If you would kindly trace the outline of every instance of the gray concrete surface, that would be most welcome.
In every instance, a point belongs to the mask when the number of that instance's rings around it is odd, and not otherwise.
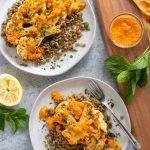
[[[22,101],[19,105],[19,107],[25,107],[28,111],[30,113],[32,106],[40,92],[46,87],[51,84],[58,81],[72,77],[81,76],[87,76],[94,77],[100,79],[104,81],[116,89],[116,84],[112,77],[110,73],[104,66],[103,62],[107,56],[107,51],[104,45],[99,27],[98,20],[97,21],[97,31],[95,40],[91,49],[89,53],[72,69],[66,73],[62,75],[55,77],[41,77],[25,73],[25,72],[21,71],[9,64],[5,58],[0,54],[0,74],[4,73],[8,73],[13,75],[13,76],[17,77],[23,86],[24,90],[23,100]],[[9,126],[6,123],[6,127],[4,132],[0,132],[0,150],[33,150],[30,140],[29,133],[27,129],[20,129],[15,133],[17,134],[13,134]],[[90,0],[95,12],[96,13],[94,2]],[[129,143],[129,146],[128,150],[132,150],[133,149]]]

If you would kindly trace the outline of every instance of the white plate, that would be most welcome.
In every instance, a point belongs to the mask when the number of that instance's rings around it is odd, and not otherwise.
[[[35,66],[32,62],[28,63],[28,65],[27,67],[21,66],[19,65],[23,62],[22,59],[17,58],[14,56],[17,56],[16,52],[16,48],[11,48],[7,46],[3,38],[1,36],[0,39],[0,50],[4,57],[13,65],[19,69],[24,71],[30,73],[37,75],[46,76],[55,76],[64,73],[70,69],[75,65],[86,55],[90,48],[93,42],[95,37],[96,27],[96,21],[94,13],[90,4],[88,1],[89,0],[82,0],[85,1],[87,6],[86,7],[83,11],[83,15],[84,21],[89,22],[90,27],[90,31],[84,32],[83,31],[83,36],[77,41],[86,44],[86,47],[82,48],[78,48],[77,47],[78,51],[77,53],[71,52],[67,52],[65,57],[62,57],[63,61],[64,62],[58,61],[57,60],[57,64],[61,66],[61,68],[58,67],[55,69],[54,70],[50,69],[51,64],[50,62],[45,64],[46,65],[39,66]],[[4,20],[5,20],[8,8],[12,7],[10,6],[17,0],[1,0],[0,11],[0,33],[1,35],[1,25]],[[70,58],[71,55],[73,55],[73,58]]]
[[[117,94],[115,90],[105,83],[99,80],[91,78],[85,77],[76,77],[78,78],[73,78],[61,81],[51,85],[41,92],[41,93],[38,97],[34,105],[33,106],[32,111],[30,116],[29,127],[30,136],[31,140],[34,150],[46,150],[45,145],[44,147],[45,134],[46,136],[48,132],[48,128],[46,131],[42,132],[42,127],[44,123],[44,122],[39,120],[39,111],[42,106],[45,105],[53,107],[55,105],[53,104],[50,105],[50,102],[54,103],[53,102],[50,97],[50,93],[53,91],[61,91],[66,96],[70,95],[74,93],[82,93],[87,87],[87,83],[92,79],[94,80],[100,85],[104,92],[107,100],[109,99],[113,99],[115,104],[113,108],[114,112],[116,113],[118,117],[123,116],[124,118],[122,122],[127,128],[130,132],[131,130],[131,128],[129,116],[127,110],[123,101],[119,95]],[[126,150],[128,143],[128,139],[121,129],[119,127],[115,127],[117,123],[112,119],[112,115],[111,117],[112,122],[113,126],[113,129],[112,129],[114,133],[119,133],[122,135],[117,138],[122,146],[123,150]]]

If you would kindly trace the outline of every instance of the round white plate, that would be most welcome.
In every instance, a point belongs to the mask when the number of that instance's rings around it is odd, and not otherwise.
[[[29,128],[30,136],[31,140],[34,150],[46,150],[45,145],[44,147],[45,134],[46,136],[48,132],[48,128],[47,130],[42,130],[42,128],[44,124],[44,122],[39,120],[39,112],[40,108],[44,105],[46,105],[50,107],[53,107],[54,105],[53,101],[50,97],[51,92],[54,91],[59,91],[63,93],[64,93],[65,96],[71,95],[75,93],[84,93],[84,91],[87,87],[88,82],[91,80],[91,79],[96,81],[100,86],[103,90],[105,94],[107,100],[113,99],[114,101],[114,105],[113,110],[117,115],[119,117],[123,116],[124,118],[122,121],[122,123],[126,126],[129,131],[131,131],[131,128],[129,116],[125,105],[123,101],[116,91],[107,84],[99,80],[87,77],[76,77],[78,78],[73,78],[61,81],[51,85],[42,91],[40,95],[38,97],[34,105],[33,106],[32,111],[30,115]],[[128,143],[128,139],[121,129],[117,125],[117,121],[116,123],[111,115],[110,115],[112,122],[113,126],[112,131],[113,129],[113,133],[120,133],[120,136],[118,136],[118,140],[119,142],[122,146],[123,150],[126,150]],[[52,102],[52,104],[49,103]]]
[[[23,62],[22,59],[14,57],[17,56],[16,49],[17,48],[8,47],[5,42],[3,38],[0,36],[0,50],[4,57],[13,65],[19,69],[32,74],[44,76],[55,76],[64,73],[70,69],[75,65],[86,55],[90,48],[93,42],[95,37],[96,27],[96,21],[94,13],[90,4],[88,1],[89,0],[82,0],[85,1],[87,6],[86,7],[83,11],[83,17],[85,22],[89,22],[90,27],[90,31],[84,32],[83,31],[83,35],[78,41],[78,42],[87,44],[86,45],[86,47],[82,48],[77,47],[78,51],[79,52],[66,52],[66,56],[64,58],[64,55],[62,56],[63,62],[59,61],[56,62],[57,65],[62,67],[57,67],[54,69],[50,69],[51,67],[51,62],[47,62],[47,63],[41,66],[35,66],[34,63],[30,62],[26,63],[29,65],[26,67],[19,65]],[[8,10],[16,0],[1,0],[0,11],[0,35],[1,35],[1,25],[4,20],[5,20],[6,16]],[[70,58],[71,55],[73,55],[73,58]]]

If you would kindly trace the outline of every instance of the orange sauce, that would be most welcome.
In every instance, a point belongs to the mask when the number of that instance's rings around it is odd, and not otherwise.
[[[111,38],[116,44],[124,46],[131,46],[135,44],[140,38],[142,34],[142,26],[140,22],[137,18],[131,15],[121,15],[117,17],[112,21],[110,28],[110,34]]]

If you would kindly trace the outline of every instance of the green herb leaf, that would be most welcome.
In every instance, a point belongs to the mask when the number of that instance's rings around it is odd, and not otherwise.
[[[150,52],[149,51],[145,53],[144,53],[137,58],[134,62],[134,63],[130,65],[129,70],[135,70],[147,68],[149,65],[149,58]]]
[[[5,121],[5,116],[2,114],[0,114],[0,130],[4,131]]]
[[[28,128],[28,120],[17,119],[16,122],[17,127],[22,128]]]
[[[139,81],[136,83],[141,87],[142,87],[146,85],[148,81],[148,76],[149,68],[146,68],[141,71],[141,75]]]
[[[47,8],[46,10],[44,10],[43,14],[44,12],[44,14],[48,13],[48,12]]]
[[[118,84],[119,83],[125,83],[129,81],[130,75],[129,71],[127,69],[126,71],[122,71],[117,77]]]
[[[78,50],[74,48],[69,51],[73,52],[78,52]]]
[[[129,103],[133,97],[135,93],[136,86],[136,82],[133,80],[131,80],[128,84],[126,89],[125,92],[125,98],[126,102],[128,102]]]
[[[66,128],[66,126],[65,125],[61,125],[60,128],[60,130],[65,130]]]
[[[16,132],[17,128],[15,121],[10,117],[12,116],[8,116],[7,119],[8,122],[10,126],[14,133]]]
[[[26,109],[22,108],[20,108],[18,109],[11,114],[15,115],[13,114],[18,115],[22,115],[26,114]]]
[[[87,22],[85,22],[83,23],[85,30],[89,31],[90,30],[89,23]]]
[[[25,63],[21,63],[20,65],[26,67],[29,65]]]
[[[127,61],[124,57],[117,55],[113,56],[112,56],[108,58],[104,61],[104,63],[108,69],[109,69],[114,73],[118,73],[118,74],[122,72],[123,71],[128,70],[128,68],[130,64],[128,61],[128,59]]]
[[[70,55],[70,58],[73,58],[73,55]]]
[[[5,106],[1,104],[0,105],[0,113],[5,115],[13,112],[14,110]]]
[[[141,70],[134,70],[135,74],[135,79],[136,83],[140,80],[141,76]]]
[[[150,54],[148,60],[149,66],[150,64]]]

